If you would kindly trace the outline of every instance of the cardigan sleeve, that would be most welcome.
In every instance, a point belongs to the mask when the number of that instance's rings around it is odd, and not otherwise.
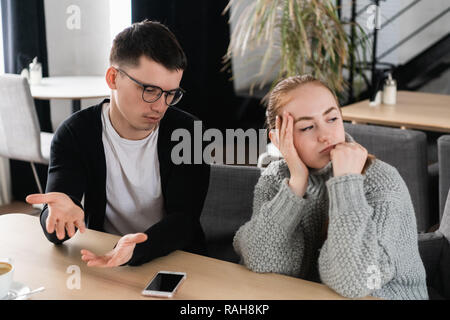
[[[86,186],[86,179],[85,170],[81,159],[79,146],[66,123],[64,121],[59,127],[55,133],[51,145],[50,159],[47,182],[45,193],[54,192],[59,192],[64,193],[70,197],[74,203],[84,210],[81,202]],[[48,205],[45,204],[40,216],[40,222],[43,229],[44,233],[48,240],[56,244],[60,244],[69,239],[67,233],[63,240],[58,239],[56,235],[56,231],[51,234],[46,231],[46,221],[49,213]]]

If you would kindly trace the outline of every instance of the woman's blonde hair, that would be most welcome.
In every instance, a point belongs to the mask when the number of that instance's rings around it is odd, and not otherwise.
[[[272,90],[269,94],[266,113],[266,127],[270,130],[275,129],[276,125],[276,116],[278,115],[281,108],[288,103],[288,93],[299,87],[309,83],[318,85],[328,89],[333,96],[340,112],[342,113],[340,109],[339,101],[335,93],[326,82],[315,77],[309,74],[305,74],[303,75],[298,75],[289,77],[280,81]],[[364,174],[375,158],[375,155],[368,154],[368,156],[362,172]]]
[[[339,102],[337,97],[334,92],[327,84],[327,83],[309,74],[302,75],[298,75],[289,77],[280,81],[272,90],[269,94],[266,113],[266,125],[269,130],[275,128],[275,120],[280,108],[287,104],[287,94],[293,90],[303,85],[310,83],[320,85],[326,88],[330,91],[334,97],[339,108]]]

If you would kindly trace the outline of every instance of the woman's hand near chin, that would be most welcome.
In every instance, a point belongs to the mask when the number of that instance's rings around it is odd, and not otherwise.
[[[336,145],[331,151],[330,155],[333,166],[333,171],[334,177],[342,176],[348,174],[361,174],[367,159],[368,151],[363,147],[359,144],[355,142],[345,142]]]

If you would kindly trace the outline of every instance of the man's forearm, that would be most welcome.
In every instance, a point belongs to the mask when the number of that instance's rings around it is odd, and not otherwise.
[[[132,257],[127,264],[133,266],[137,266],[157,258],[168,254],[173,251],[183,249],[192,245],[196,239],[196,233],[201,231],[200,225],[194,221],[191,217],[186,218],[186,213],[182,214],[172,214],[150,228],[145,232],[148,237],[147,241],[137,244]]]

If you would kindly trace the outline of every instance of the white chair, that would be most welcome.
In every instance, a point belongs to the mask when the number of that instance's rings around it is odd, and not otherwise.
[[[34,101],[31,95],[30,88],[27,80],[18,75],[12,74],[0,75],[0,156],[16,160],[30,162],[39,192],[44,193],[36,171],[35,163],[45,164],[49,164],[50,147],[53,134],[44,132],[40,132],[40,128],[35,108]]]

